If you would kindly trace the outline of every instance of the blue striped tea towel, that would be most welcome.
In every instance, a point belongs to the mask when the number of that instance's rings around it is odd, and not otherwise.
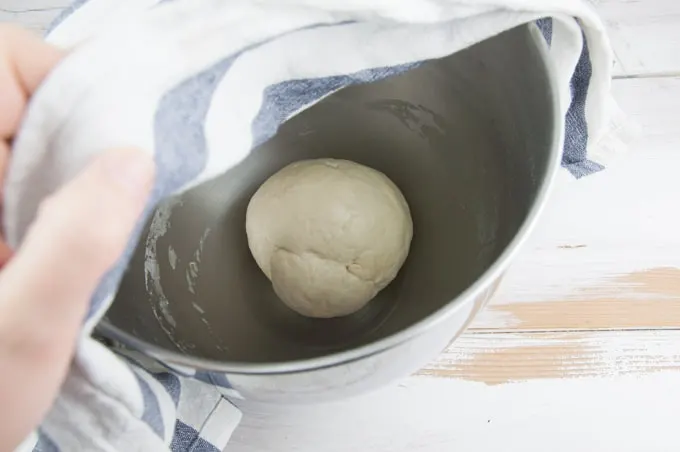
[[[108,148],[134,146],[153,153],[157,166],[157,178],[147,216],[161,199],[219,175],[243,159],[253,147],[271,137],[283,121],[343,86],[377,80],[419,61],[445,56],[520,24],[535,22],[547,41],[556,71],[565,130],[563,166],[578,178],[604,168],[588,157],[609,126],[611,50],[601,21],[585,0],[366,0],[79,0],[62,16],[47,38],[53,43],[72,50],[34,96],[15,144],[5,190],[4,227],[11,245],[20,244],[41,200],[78,172],[92,155]],[[221,451],[242,415],[223,397],[222,388],[155,367],[132,356],[122,358],[92,339],[89,334],[110,304],[130,254],[138,240],[137,235],[130,240],[128,252],[104,278],[93,297],[74,361],[57,400],[38,431],[24,442],[25,450],[55,451],[100,450],[145,451]],[[287,89],[303,78],[313,87],[302,97]],[[279,88],[277,97],[263,96],[273,84]],[[255,127],[254,118],[265,119],[269,127]]]

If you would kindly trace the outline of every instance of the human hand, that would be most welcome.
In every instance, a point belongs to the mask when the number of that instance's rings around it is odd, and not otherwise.
[[[122,252],[146,201],[153,180],[153,163],[149,155],[132,149],[120,149],[101,153],[76,177],[42,203],[37,216],[20,248],[14,254],[0,236],[0,264],[5,264],[0,273],[0,373],[2,380],[0,387],[0,451],[13,450],[39,423],[49,409],[64,379],[75,348],[76,340],[92,294],[101,277],[115,262]],[[4,176],[10,154],[10,143],[21,121],[28,99],[63,55],[60,51],[27,32],[14,27],[0,26],[0,178]]]

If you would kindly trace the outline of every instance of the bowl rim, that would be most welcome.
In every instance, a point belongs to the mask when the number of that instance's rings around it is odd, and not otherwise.
[[[185,367],[189,375],[195,371],[219,372],[237,375],[264,375],[296,373],[322,369],[350,363],[388,350],[424,333],[434,326],[454,315],[465,305],[472,302],[495,281],[499,279],[528,237],[535,226],[546,205],[560,166],[564,136],[564,129],[558,119],[561,115],[557,83],[556,69],[549,56],[549,47],[535,23],[531,22],[524,25],[535,42],[541,58],[548,81],[549,94],[552,100],[553,120],[552,129],[552,142],[544,175],[528,213],[515,235],[494,262],[468,287],[452,300],[427,316],[398,332],[373,342],[350,349],[318,357],[288,361],[265,363],[255,363],[232,361],[219,361],[211,359],[190,356],[151,344],[122,330],[103,318],[96,327],[97,332],[107,338],[121,343],[155,359],[175,370],[182,372]]]

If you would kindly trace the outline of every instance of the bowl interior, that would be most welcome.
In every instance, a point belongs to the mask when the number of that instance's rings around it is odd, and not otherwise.
[[[222,362],[270,363],[312,358],[374,342],[406,328],[451,303],[489,267],[518,232],[529,211],[546,172],[553,135],[552,99],[546,68],[533,33],[524,25],[446,58],[426,62],[404,74],[385,80],[341,90],[286,122],[274,138],[255,149],[243,162],[222,176],[163,203],[153,217],[131,263],[117,298],[103,323],[166,350]],[[266,178],[292,161],[324,157],[350,159],[382,171],[400,187],[410,206],[415,228],[410,254],[398,277],[361,311],[347,317],[332,319],[311,319],[296,314],[279,301],[249,252],[244,228],[246,207],[252,194]]]

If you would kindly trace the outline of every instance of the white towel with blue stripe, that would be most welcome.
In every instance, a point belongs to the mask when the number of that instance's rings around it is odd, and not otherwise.
[[[219,175],[242,160],[253,147],[271,137],[283,121],[344,86],[369,82],[402,72],[423,60],[446,56],[522,23],[536,23],[548,43],[558,79],[565,134],[563,166],[577,178],[604,169],[595,152],[611,131],[610,75],[613,57],[602,23],[586,1],[578,0],[362,0],[78,0],[60,19],[49,34],[48,41],[71,50],[33,98],[15,145],[5,190],[4,227],[11,245],[20,244],[41,200],[76,174],[94,154],[113,147],[134,146],[153,153],[157,166],[157,179],[146,214],[163,198]],[[25,450],[54,451],[157,451],[222,451],[242,415],[226,398],[218,379],[189,377],[170,372],[135,355],[121,357],[89,337],[93,328],[110,304],[138,236],[132,237],[127,253],[105,277],[93,297],[73,364],[59,397],[38,431],[24,442]]]

